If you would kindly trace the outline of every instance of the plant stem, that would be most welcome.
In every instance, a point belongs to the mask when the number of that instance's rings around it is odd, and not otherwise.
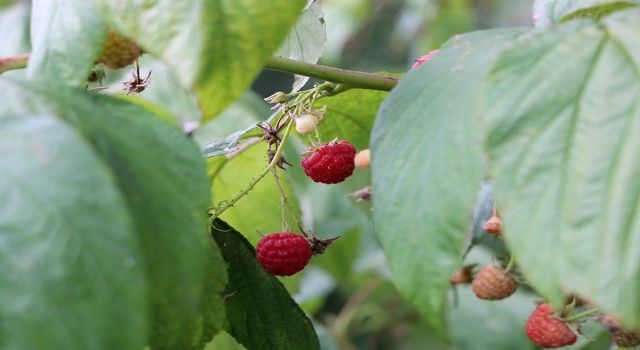
[[[588,316],[590,316],[599,312],[599,308],[595,308],[588,310],[562,319],[566,322],[570,322],[575,320],[579,320]]]
[[[217,218],[226,210],[231,207],[239,200],[251,191],[259,181],[267,175],[276,165],[282,154],[288,138],[291,132],[293,124],[294,124],[292,120],[289,120],[287,127],[279,145],[271,161],[267,167],[255,178],[251,182],[248,186],[244,189],[235,197],[229,200],[224,202],[224,204],[219,207],[214,209],[212,214],[211,221],[215,220]]]
[[[0,74],[10,70],[25,68],[27,64],[30,54],[25,54],[21,55],[7,57],[0,57]]]
[[[389,91],[399,82],[397,78],[379,74],[348,70],[322,65],[303,62],[277,56],[273,56],[266,65],[267,69],[308,76],[345,85],[340,89],[355,88]]]

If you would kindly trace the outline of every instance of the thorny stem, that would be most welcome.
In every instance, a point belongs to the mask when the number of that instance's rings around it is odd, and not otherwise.
[[[24,68],[26,67],[30,54],[24,54],[20,55],[8,57],[0,57],[0,74],[1,74],[7,71]]]
[[[265,68],[278,71],[302,75],[341,84],[343,86],[337,86],[336,90],[344,91],[349,88],[356,88],[389,91],[398,83],[398,79],[393,77],[372,73],[347,70],[333,67],[293,60],[277,56],[272,56]]]
[[[281,141],[270,163],[257,177],[252,180],[250,184],[237,195],[233,198],[224,202],[220,207],[213,209],[213,212],[211,218],[212,221],[219,217],[223,212],[234,205],[239,200],[251,191],[260,180],[265,177],[268,172],[276,166],[278,162],[281,157],[288,138],[291,132],[293,124],[292,120],[287,121],[288,124]]]
[[[584,318],[595,314],[599,312],[599,308],[592,308],[594,309],[587,310],[583,312],[562,319],[566,322],[570,322]]]
[[[287,223],[285,216],[285,206],[287,206],[287,199],[285,194],[280,183],[278,176],[276,172],[276,168],[272,168],[270,169],[277,187],[280,196],[281,214],[281,219],[282,231],[287,231],[288,226]]]

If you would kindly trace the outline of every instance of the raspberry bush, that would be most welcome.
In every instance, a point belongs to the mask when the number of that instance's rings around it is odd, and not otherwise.
[[[638,206],[640,88],[640,1],[610,0],[368,1],[137,1],[0,0],[0,82],[0,191],[4,200],[0,215],[0,348],[15,349],[487,349],[606,349],[640,345],[640,276]],[[507,26],[504,18],[518,19],[519,27]]]

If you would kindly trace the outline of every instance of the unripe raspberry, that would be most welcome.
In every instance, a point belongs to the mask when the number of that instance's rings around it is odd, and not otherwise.
[[[306,175],[310,177],[313,181],[328,184],[335,184],[343,181],[352,174],[355,167],[354,162],[356,151],[353,145],[345,141],[339,141],[335,142],[331,142],[321,146],[310,155],[302,159],[301,165]]]
[[[305,237],[291,232],[282,232],[280,233],[275,233],[264,236],[258,243],[256,247],[256,257],[265,270],[271,274],[281,276],[290,276],[302,270],[308,263],[312,255],[312,251],[311,246]]]
[[[477,297],[484,300],[498,300],[506,298],[515,293],[518,287],[518,283],[501,268],[493,264],[486,266],[480,270],[473,280],[472,284],[472,288]]]
[[[123,68],[135,62],[135,60],[140,56],[141,51],[137,44],[113,31],[109,30],[104,44],[103,45],[103,50],[101,56],[97,59],[97,63],[101,63],[110,68],[114,69]]]
[[[313,132],[317,127],[319,121],[318,117],[312,114],[306,114],[296,118],[295,121],[296,129],[299,133],[303,134],[307,134]]]
[[[354,163],[356,168],[369,168],[370,166],[370,149],[366,149],[359,152],[355,155]]]
[[[640,334],[637,332],[629,330],[623,328],[620,322],[616,317],[608,315],[600,317],[600,321],[603,327],[608,330],[611,334],[613,339],[617,346],[624,347],[634,347],[640,345]]]
[[[468,265],[463,267],[462,269],[458,270],[450,280],[451,285],[466,284],[472,283],[473,277],[472,271],[475,265],[476,264],[471,264],[473,265]]]
[[[484,223],[483,228],[488,234],[493,236],[496,237],[500,236],[502,229],[501,219],[499,217],[496,209],[494,208],[492,212],[492,216]]]
[[[527,321],[525,328],[527,335],[532,342],[544,348],[556,348],[570,345],[576,342],[577,338],[575,334],[565,321],[554,317],[554,313],[549,304],[544,303],[537,306]]]

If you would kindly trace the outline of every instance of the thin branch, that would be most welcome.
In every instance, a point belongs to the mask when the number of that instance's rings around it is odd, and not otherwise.
[[[273,70],[296,74],[312,77],[336,83],[345,84],[340,89],[355,88],[389,91],[398,83],[398,78],[372,73],[348,70],[327,66],[303,62],[289,59],[283,57],[275,56],[270,59],[265,68]]]
[[[25,54],[21,55],[7,57],[0,57],[0,74],[1,74],[7,71],[18,69],[25,68],[29,59],[30,54]]]

